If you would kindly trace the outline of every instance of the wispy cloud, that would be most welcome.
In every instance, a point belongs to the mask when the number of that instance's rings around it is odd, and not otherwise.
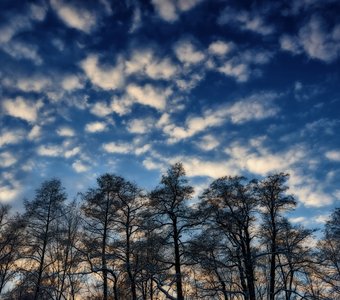
[[[170,142],[174,142],[191,137],[200,132],[204,132],[206,129],[219,126],[227,122],[230,122],[236,124],[241,124],[250,121],[261,120],[266,118],[275,116],[279,110],[278,106],[274,104],[273,100],[277,98],[278,94],[269,92],[265,92],[249,96],[250,97],[239,100],[233,103],[218,107],[214,110],[210,109],[205,110],[201,116],[191,116],[186,119],[185,126],[181,127],[171,122],[169,118],[163,120],[161,124],[165,133],[170,137]]]
[[[226,8],[221,14],[218,19],[218,23],[221,25],[225,25],[227,24],[239,29],[252,32],[263,35],[267,35],[272,34],[275,30],[274,26],[266,23],[261,14],[255,11],[236,10],[230,8]]]

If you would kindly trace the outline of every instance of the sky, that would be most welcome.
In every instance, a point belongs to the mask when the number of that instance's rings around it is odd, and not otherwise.
[[[299,201],[296,211],[289,215],[291,221],[309,226],[322,226],[331,210],[340,206],[340,92],[340,3],[335,0],[255,1],[203,0],[91,1],[49,0],[43,1],[1,0],[0,8],[0,201],[20,210],[23,206],[23,199],[31,199],[42,181],[55,177],[60,178],[70,198],[78,198],[77,194],[95,185],[96,177],[107,172],[120,175],[149,190],[156,186],[162,173],[173,163],[181,160],[197,197],[216,177],[242,175],[250,179],[259,178],[278,172],[289,173],[289,192]]]

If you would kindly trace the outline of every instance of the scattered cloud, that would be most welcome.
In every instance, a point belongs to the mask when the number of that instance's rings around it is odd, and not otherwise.
[[[332,161],[340,162],[340,150],[330,150],[332,151],[327,151],[325,154],[326,158]]]
[[[38,147],[37,152],[40,156],[55,157],[61,156],[63,152],[63,150],[61,147],[54,145],[42,145]]]
[[[228,7],[221,14],[218,19],[218,24],[223,25],[229,24],[235,28],[240,29],[244,31],[250,31],[262,35],[268,35],[274,33],[275,29],[273,25],[267,24],[259,12],[251,11],[240,10],[240,11],[235,10]]]
[[[68,2],[65,2],[61,0],[51,0],[50,2],[52,7],[55,11],[60,19],[68,26],[84,32],[89,33],[93,29],[97,22],[96,15],[92,12],[78,5],[76,7],[72,5]]]
[[[272,101],[278,97],[277,94],[270,92],[262,92],[240,100],[233,103],[218,107],[214,110],[210,109],[205,110],[202,116],[191,116],[186,119],[185,126],[181,127],[173,123],[171,123],[169,118],[163,120],[161,124],[165,133],[170,137],[170,141],[173,142],[191,137],[200,132],[202,132],[209,128],[216,127],[221,125],[228,121],[235,124],[242,124],[249,121],[261,120],[266,118],[275,116],[279,110],[277,106]]]
[[[152,3],[157,13],[164,21],[171,22],[175,22],[179,17],[180,13],[190,10],[202,1],[203,0],[180,0],[176,1],[170,0],[152,0]]]
[[[113,112],[113,108],[105,102],[101,101],[97,101],[99,102],[93,103],[95,104],[91,107],[90,112],[95,115],[99,117],[105,117],[109,115]]]
[[[174,64],[169,58],[165,58],[161,59],[155,56],[153,49],[147,49],[145,50],[138,50],[134,51],[130,59],[125,62],[125,72],[129,75],[133,74],[137,74],[138,76],[145,75],[153,79],[158,79],[156,80],[163,79],[168,80],[174,77],[178,71],[176,66]]]
[[[288,51],[294,54],[300,54],[303,52],[313,59],[318,59],[328,63],[335,61],[339,57],[340,51],[340,24],[335,25],[333,28],[327,28],[325,21],[320,16],[313,14],[307,23],[301,27],[297,35],[290,35],[286,34],[282,35],[280,42],[282,50]]]
[[[69,158],[74,156],[80,153],[81,149],[78,145],[77,147],[75,147],[71,149],[64,152],[64,154],[65,158]]]
[[[209,53],[213,55],[222,56],[223,56],[230,53],[234,48],[235,47],[234,43],[230,42],[226,42],[222,40],[217,40],[209,45],[208,50]]]
[[[127,128],[128,131],[132,133],[139,134],[144,134],[150,131],[154,126],[154,120],[151,118],[147,118],[143,119],[134,119],[129,122]]]
[[[85,172],[89,170],[90,166],[86,164],[80,160],[76,160],[76,161],[72,163],[72,167],[77,173],[81,173]]]
[[[80,80],[78,76],[74,75],[71,75],[64,77],[61,83],[61,84],[64,90],[68,91],[72,91],[74,90],[83,88],[83,85]]]
[[[132,148],[132,147],[130,144],[122,142],[118,143],[114,142],[109,142],[111,143],[107,143],[103,144],[103,150],[109,153],[119,153],[123,154],[130,153]]]
[[[0,168],[5,168],[9,167],[13,165],[17,162],[17,158],[11,153],[7,151],[5,152],[1,152],[0,155]]]
[[[205,54],[199,50],[197,48],[191,41],[187,40],[181,40],[176,43],[174,47],[174,51],[179,61],[183,63],[184,65],[189,66],[197,64],[201,62],[205,59]]]
[[[92,83],[92,84],[101,88],[105,90],[114,90],[123,86],[124,80],[123,66],[120,64],[114,67],[105,65],[106,66],[99,66],[99,57],[96,55],[89,55],[86,59],[81,62],[80,65],[83,70]]]
[[[25,92],[43,92],[50,84],[51,83],[49,79],[45,77],[39,76],[33,76],[31,77],[19,78],[16,83],[16,87],[21,90]]]
[[[26,133],[24,130],[20,129],[13,129],[5,128],[1,130],[0,131],[0,147],[4,147],[2,146],[17,144],[24,140]]]
[[[166,106],[167,99],[172,93],[172,91],[169,87],[164,90],[149,84],[147,84],[144,86],[140,86],[133,84],[129,84],[126,89],[128,95],[136,102],[140,104],[152,107],[158,110],[164,110]]]
[[[210,134],[206,135],[204,135],[200,140],[196,142],[196,144],[201,150],[206,151],[210,151],[214,149],[218,146],[220,145],[220,141],[214,136]]]
[[[1,48],[9,55],[18,60],[21,59],[26,59],[30,60],[37,65],[40,65],[44,62],[38,52],[38,47],[35,45],[18,41],[12,41],[2,45]]]
[[[22,186],[16,181],[12,181],[12,183],[6,183],[0,182],[0,202],[5,203],[7,203],[17,199],[20,194],[22,190]]]
[[[93,122],[86,124],[85,128],[85,132],[86,131],[90,133],[102,132],[107,130],[108,129],[107,126],[108,126],[107,123],[103,122],[96,121],[98,122]]]
[[[60,127],[57,129],[57,133],[59,136],[66,137],[73,137],[75,136],[75,132],[72,128],[68,127]]]
[[[37,125],[34,125],[30,131],[28,135],[28,139],[31,140],[38,140],[36,139],[40,138],[42,132],[41,131],[41,126]]]
[[[39,110],[42,106],[43,105],[41,101],[38,101],[34,102],[30,100],[25,99],[19,96],[14,99],[6,99],[4,100],[2,105],[4,110],[7,115],[24,120],[31,123],[36,121],[38,117],[38,112]]]

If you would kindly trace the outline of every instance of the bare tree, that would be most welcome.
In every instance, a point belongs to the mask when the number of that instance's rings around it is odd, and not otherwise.
[[[182,267],[184,251],[183,246],[183,235],[186,230],[193,226],[193,220],[187,203],[193,194],[193,189],[187,182],[184,169],[181,163],[176,163],[169,168],[166,174],[163,175],[159,186],[150,193],[150,215],[155,223],[155,228],[163,230],[159,233],[164,237],[166,243],[168,243],[170,248],[166,249],[169,251],[168,256],[164,251],[165,260],[164,262],[171,270],[174,266],[175,272],[174,280],[176,285],[176,296],[178,300],[184,300]],[[161,288],[160,284],[157,288]]]
[[[15,264],[19,257],[19,250],[21,239],[23,227],[23,222],[20,216],[16,215],[13,217],[10,216],[10,206],[5,204],[0,204],[0,295],[1,295],[7,283],[16,276],[17,270]]]
[[[223,177],[212,182],[209,188],[205,190],[201,198],[203,202],[202,209],[210,212],[209,220],[211,225],[227,236],[227,239],[230,243],[229,249],[232,250],[231,257],[238,269],[241,289],[245,299],[256,300],[255,285],[255,264],[256,250],[253,244],[254,234],[252,230],[255,220],[255,214],[257,202],[254,193],[253,182],[246,183],[244,177]]]
[[[24,218],[26,222],[25,239],[25,243],[22,248],[23,253],[24,263],[32,268],[24,270],[24,279],[27,293],[32,293],[34,300],[38,299],[51,298],[51,291],[56,288],[51,283],[51,277],[49,273],[50,266],[54,263],[55,257],[48,258],[48,248],[54,243],[58,228],[57,224],[64,214],[63,206],[66,199],[66,195],[59,179],[53,179],[43,182],[40,188],[36,190],[36,194],[34,199],[30,201],[25,201],[25,210]]]
[[[280,232],[285,228],[281,225],[284,224],[283,212],[292,209],[296,206],[296,202],[292,196],[286,194],[287,189],[286,182],[289,175],[282,173],[271,175],[256,184],[257,196],[262,208],[262,217],[263,217],[261,233],[263,241],[266,245],[269,259],[269,279],[268,300],[274,300],[276,293],[276,281],[277,257],[279,253],[278,242]]]
[[[323,239],[319,242],[318,246],[319,252],[319,258],[318,262],[319,266],[319,275],[324,282],[331,288],[330,297],[335,297],[340,298],[340,208],[336,208],[333,212],[330,218],[327,222],[325,226],[324,235]]]

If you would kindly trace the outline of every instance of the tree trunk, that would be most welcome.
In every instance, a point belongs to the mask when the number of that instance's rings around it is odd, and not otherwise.
[[[176,283],[177,299],[180,300],[184,300],[182,284],[181,264],[180,259],[179,240],[179,236],[177,228],[177,222],[176,217],[173,221],[173,237],[174,241],[175,261]]]
[[[44,265],[45,254],[47,245],[48,235],[50,222],[51,210],[51,198],[50,201],[48,208],[48,211],[46,224],[43,243],[42,253],[39,264],[38,276],[35,293],[34,298],[34,300],[36,300],[39,298],[40,288],[42,276]]]

